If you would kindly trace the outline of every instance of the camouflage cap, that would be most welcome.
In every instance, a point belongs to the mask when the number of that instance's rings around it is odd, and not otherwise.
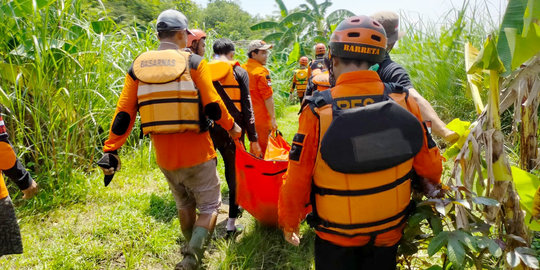
[[[392,44],[394,43],[405,35],[405,32],[399,30],[399,16],[397,13],[390,11],[381,11],[371,15],[371,18],[375,20],[381,24],[385,30],[387,37],[387,44]]]
[[[257,49],[262,50],[267,50],[273,48],[273,46],[272,44],[268,44],[262,40],[254,40],[250,42],[248,48],[248,52],[251,52]]]

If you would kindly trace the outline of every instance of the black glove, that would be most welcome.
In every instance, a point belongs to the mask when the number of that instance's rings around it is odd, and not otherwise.
[[[118,168],[118,160],[113,154],[109,153],[105,153],[101,159],[97,162],[98,166],[99,166],[106,169],[114,168],[116,171]],[[112,180],[114,176],[114,174],[110,174],[112,175],[105,175],[104,178],[104,185],[107,187]]]

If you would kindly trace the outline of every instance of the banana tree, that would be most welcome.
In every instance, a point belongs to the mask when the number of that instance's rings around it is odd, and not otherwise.
[[[540,224],[531,220],[533,210],[540,206],[533,204],[533,195],[540,182],[534,172],[538,167],[537,133],[538,129],[538,112],[540,81],[540,2],[532,0],[510,0],[497,37],[489,36],[480,52],[467,43],[465,50],[469,86],[478,112],[481,112],[477,120],[472,123],[457,147],[461,148],[455,159],[455,164],[452,174],[455,184],[464,188],[454,192],[456,197],[464,196],[470,200],[472,194],[477,193],[497,200],[500,204],[484,207],[484,215],[488,222],[494,226],[494,231],[498,236],[505,253],[507,267],[538,268],[538,261],[529,247],[529,229],[540,230]],[[520,142],[519,149],[519,164],[521,168],[510,166],[505,147],[505,138],[501,128],[500,114],[514,105],[514,130],[519,131]],[[487,71],[489,83],[487,107],[483,108],[483,103],[478,92],[484,87],[482,81]],[[468,226],[469,216],[456,214],[457,223],[461,229]]]
[[[289,11],[282,0],[275,0],[280,9],[280,17],[273,21],[264,21],[251,26],[251,30],[256,31],[266,31],[269,33],[262,39],[268,42],[275,43],[276,47],[275,51],[282,52],[282,57],[290,62],[295,62],[300,56],[311,54],[313,46],[317,43],[327,43],[330,34],[340,21],[344,18],[355,15],[350,10],[340,9],[326,15],[328,9],[332,4],[331,0],[326,0],[322,3],[318,4],[315,0],[306,0],[306,4],[303,4]],[[288,48],[299,48],[293,50]]]

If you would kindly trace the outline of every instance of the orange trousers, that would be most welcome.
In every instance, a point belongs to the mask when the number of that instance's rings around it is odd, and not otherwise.
[[[271,126],[257,126],[256,124],[256,130],[258,137],[258,142],[261,148],[262,153],[264,154],[266,150],[268,142],[268,137],[270,134],[271,130]]]

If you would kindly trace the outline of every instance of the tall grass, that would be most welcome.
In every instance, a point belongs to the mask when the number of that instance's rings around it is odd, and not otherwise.
[[[63,0],[46,3],[38,0],[36,5],[32,5],[32,1],[2,1],[0,8],[4,22],[0,24],[0,30],[3,34],[0,38],[0,101],[11,136],[11,140],[25,164],[37,177],[40,186],[59,202],[78,199],[70,183],[75,168],[87,169],[93,166],[107,132],[117,98],[122,89],[124,75],[134,57],[154,44],[155,38],[151,31],[132,27],[120,29],[112,20],[105,18],[100,21],[90,21],[82,11],[80,1]]]
[[[473,103],[467,93],[466,75],[464,59],[464,45],[467,40],[479,48],[489,32],[494,31],[495,27],[493,20],[485,11],[487,3],[471,6],[466,1],[461,7],[450,10],[437,21],[424,21],[419,19],[415,20],[405,14],[401,14],[402,28],[408,33],[397,43],[397,47],[392,50],[391,57],[406,68],[410,75],[414,86],[425,98],[429,100],[442,119],[447,122],[455,118],[474,120],[476,116]]]

